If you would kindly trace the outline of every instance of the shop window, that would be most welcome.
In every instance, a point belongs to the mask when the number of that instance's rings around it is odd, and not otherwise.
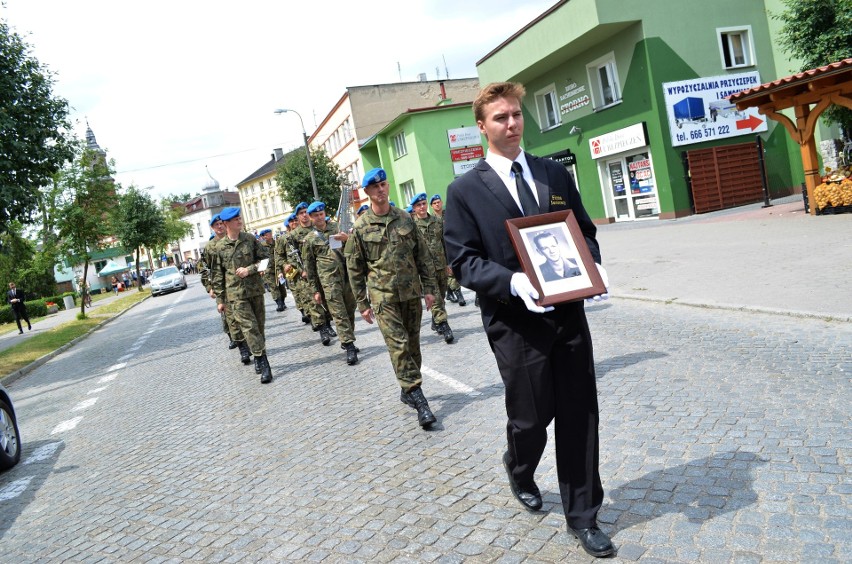
[[[404,131],[402,131],[396,135],[392,137],[392,140],[394,152],[394,157],[398,159],[399,158],[407,154],[407,149],[405,140]]]
[[[543,131],[558,127],[561,123],[561,118],[559,112],[558,100],[556,94],[555,85],[552,84],[546,88],[539,91],[535,95],[536,106],[540,128]]]
[[[610,53],[598,59],[587,65],[587,71],[592,92],[594,109],[599,110],[617,104],[621,102],[621,96],[617,71],[614,53]]]
[[[401,184],[400,188],[402,192],[404,202],[410,202],[415,195],[415,186],[413,180],[409,180]],[[408,206],[406,204],[403,208]]]
[[[721,28],[717,29],[720,52],[723,68],[727,69],[752,66],[754,64],[753,47],[751,41],[751,30],[750,26],[746,26],[739,28]]]

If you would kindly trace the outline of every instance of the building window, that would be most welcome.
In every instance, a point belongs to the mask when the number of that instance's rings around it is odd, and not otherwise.
[[[400,187],[403,197],[403,201],[408,202],[412,200],[415,195],[415,186],[413,180],[409,180],[401,184]]]
[[[269,216],[269,212],[267,200],[264,199],[263,202],[263,207],[264,217],[268,217]]]
[[[544,131],[559,126],[561,122],[555,87],[556,86],[552,84],[535,94],[536,107],[541,131]]]
[[[749,25],[741,28],[721,28],[717,29],[720,52],[723,68],[727,69],[751,66],[754,64],[753,48],[751,42],[751,29]]]
[[[407,149],[405,139],[405,135],[404,131],[402,131],[396,135],[392,137],[393,146],[394,150],[394,157],[398,159],[399,158],[407,154]]]
[[[270,198],[272,202],[272,206],[273,214],[278,214],[278,200],[276,197],[272,196]]]
[[[202,237],[202,231],[201,224],[199,223],[196,224],[198,236],[201,237]]]
[[[621,96],[617,71],[614,54],[615,53],[611,52],[586,66],[592,91],[595,110],[602,109],[617,104],[621,102]]]

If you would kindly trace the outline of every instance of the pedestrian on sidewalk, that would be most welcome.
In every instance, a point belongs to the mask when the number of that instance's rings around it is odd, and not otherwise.
[[[542,506],[542,497],[533,477],[547,443],[547,426],[555,419],[555,448],[557,473],[563,509],[569,532],[577,538],[586,552],[597,557],[610,556],[615,550],[609,537],[597,527],[597,514],[605,498],[599,472],[598,404],[591,337],[582,301],[545,308],[534,304],[539,295],[523,272],[504,224],[507,219],[572,209],[597,264],[601,259],[594,226],[565,167],[549,159],[536,157],[521,150],[524,122],[521,101],[525,93],[523,85],[505,82],[489,84],[480,91],[473,104],[475,120],[488,145],[487,157],[449,186],[445,216],[445,239],[449,261],[461,284],[476,291],[480,301],[483,324],[505,387],[507,417],[507,449],[502,459],[512,493],[525,509],[537,512]]]
[[[27,321],[28,331],[32,329],[25,303],[25,292],[22,290],[17,288],[15,282],[9,282],[9,290],[7,293],[7,301],[10,305],[20,334],[23,334],[21,320]]]

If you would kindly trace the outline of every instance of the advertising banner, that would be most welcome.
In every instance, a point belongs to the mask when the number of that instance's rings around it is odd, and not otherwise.
[[[711,77],[704,77],[683,81],[662,84],[665,104],[669,122],[671,140],[673,146],[684,145],[767,131],[766,118],[758,113],[756,107],[740,111],[725,97],[762,84],[757,71]]]
[[[447,130],[449,146],[451,149],[475,145],[481,145],[482,140],[478,126],[470,126],[468,127],[456,128]]]
[[[481,145],[456,149],[451,149],[450,154],[453,162],[463,161],[475,159],[479,159],[484,157],[484,151]]]

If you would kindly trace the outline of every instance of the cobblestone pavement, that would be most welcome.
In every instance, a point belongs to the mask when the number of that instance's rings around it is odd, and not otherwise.
[[[544,494],[544,512],[525,513],[511,495],[499,460],[504,448],[503,390],[470,293],[468,308],[450,304],[450,322],[458,342],[448,346],[423,323],[425,391],[440,422],[432,432],[419,430],[414,411],[402,404],[379,331],[359,320],[355,326],[362,363],[349,368],[337,341],[324,348],[292,307],[281,315],[267,302],[269,357],[277,380],[268,387],[228,349],[211,301],[194,281],[187,291],[147,300],[9,387],[19,412],[24,448],[22,464],[0,475],[0,561],[170,562],[193,561],[238,562],[315,561],[344,562],[591,562],[565,530],[551,451],[547,451],[536,478]],[[850,504],[850,323],[787,316],[701,309],[661,303],[617,299],[587,308],[596,347],[601,418],[602,474],[607,497],[599,519],[619,547],[617,562],[845,562],[852,548]]]

